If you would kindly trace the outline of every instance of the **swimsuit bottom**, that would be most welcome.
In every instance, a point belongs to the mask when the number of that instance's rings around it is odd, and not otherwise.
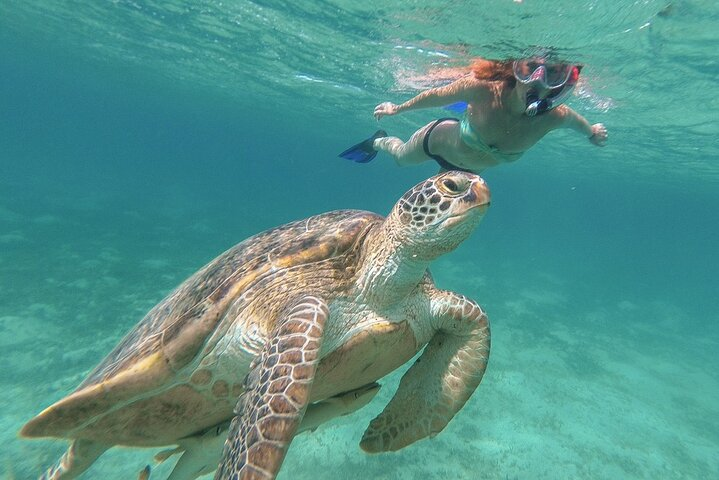
[[[432,154],[429,149],[429,137],[436,126],[446,121],[452,121],[460,123],[460,138],[468,147],[476,151],[489,154],[496,158],[505,161],[511,161],[517,159],[523,153],[504,153],[498,150],[496,147],[490,146],[483,142],[475,130],[469,123],[466,116],[461,120],[451,117],[440,118],[430,125],[425,134],[423,140],[423,149],[426,155],[436,161],[444,170],[455,170],[471,172],[471,170],[455,166],[439,155]]]
[[[434,121],[427,130],[423,138],[423,149],[426,155],[437,162],[442,169],[449,170],[453,170],[473,173],[469,169],[458,167],[449,162],[439,155],[431,153],[429,149],[429,139],[432,132],[436,126],[446,121],[451,121],[460,122],[458,119],[450,117],[445,117]]]

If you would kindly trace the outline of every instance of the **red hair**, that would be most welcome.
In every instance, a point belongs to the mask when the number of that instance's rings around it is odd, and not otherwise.
[[[513,88],[516,84],[516,80],[513,71],[513,67],[514,59],[500,60],[493,60],[481,58],[477,58],[471,65],[471,70],[476,78],[480,80],[491,81],[497,81],[504,82],[509,88]]]

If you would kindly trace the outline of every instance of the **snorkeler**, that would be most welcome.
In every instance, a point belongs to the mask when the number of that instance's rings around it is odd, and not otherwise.
[[[376,119],[414,109],[451,106],[452,111],[467,104],[463,118],[442,118],[435,120],[416,131],[407,142],[379,130],[373,136],[341,153],[340,157],[361,163],[371,161],[379,151],[389,152],[400,166],[418,164],[433,158],[444,170],[466,170],[478,173],[489,167],[516,160],[553,129],[570,128],[586,136],[593,145],[604,146],[607,139],[607,129],[600,123],[592,125],[582,116],[563,103],[571,93],[579,77],[581,66],[567,63],[551,62],[541,56],[516,60],[495,61],[479,59],[471,66],[471,73],[445,86],[430,89],[399,105],[389,102],[380,103],[373,112]]]

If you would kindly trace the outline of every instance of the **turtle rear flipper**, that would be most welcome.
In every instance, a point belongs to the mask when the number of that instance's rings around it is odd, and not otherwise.
[[[183,439],[179,442],[180,446],[176,448],[162,451],[155,455],[154,459],[159,463],[163,462],[173,455],[180,454],[179,458],[167,480],[194,480],[199,477],[213,471],[217,468],[228,433],[230,421],[228,421],[209,429],[199,435]],[[376,394],[380,388],[380,384],[372,383],[351,391],[343,393],[308,406],[296,434],[307,431],[313,431],[320,425],[334,418],[352,413],[366,405]]]
[[[293,306],[285,318],[279,320],[254,367],[250,371],[245,382],[245,391],[239,398],[221,460],[215,476],[215,480],[226,480],[232,478],[272,480],[276,477],[292,440],[301,422],[309,401],[311,389],[317,367],[325,322],[329,314],[325,301],[307,295]]]
[[[435,291],[431,299],[431,309],[438,329],[415,364],[406,372],[395,395],[381,414],[370,423],[360,443],[361,448],[369,453],[398,450],[420,439],[438,434],[464,405],[479,384],[486,368],[490,345],[490,335],[487,317],[479,305],[463,296],[451,292]]]
[[[38,480],[67,480],[74,479],[90,467],[95,460],[107,450],[111,446],[92,441],[79,439],[72,442],[67,450],[56,464],[45,472]]]
[[[210,428],[200,434],[182,439],[178,442],[179,446],[174,449],[162,451],[155,455],[155,459],[159,464],[173,455],[179,454],[180,456],[167,480],[194,480],[201,476],[213,472],[217,467],[227,435],[230,422],[227,421]]]
[[[311,404],[306,411],[301,424],[297,433],[308,431],[314,431],[321,425],[335,418],[353,413],[366,405],[373,399],[380,389],[380,385],[376,381],[356,389],[328,398],[322,401]]]

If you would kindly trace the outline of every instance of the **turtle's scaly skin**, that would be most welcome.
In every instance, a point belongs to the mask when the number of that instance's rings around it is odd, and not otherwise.
[[[230,478],[244,469],[246,475],[260,478],[264,471],[276,476],[287,451],[290,441],[299,427],[309,400],[323,338],[323,329],[329,314],[326,302],[314,297],[306,297],[292,308],[286,321],[278,324],[270,342],[246,381],[247,394],[242,396],[236,412],[250,412],[250,415],[237,415],[230,426],[230,435],[236,435],[241,440],[234,444],[228,443],[224,454],[233,459],[233,463],[227,462],[217,473],[218,478]],[[289,348],[282,348],[282,343],[288,344]],[[256,412],[256,418],[252,418],[252,412]]]
[[[140,446],[195,445],[203,442],[182,441],[234,419],[217,478],[252,478],[247,466],[259,467],[263,478],[274,478],[284,455],[255,456],[264,440],[252,432],[269,432],[284,453],[308,406],[364,388],[406,362],[427,344],[421,359],[407,373],[395,398],[369,428],[361,445],[368,451],[393,450],[440,431],[467,400],[482,378],[489,351],[488,319],[477,304],[457,294],[436,289],[426,269],[433,259],[456,248],[477,226],[489,202],[489,193],[481,177],[463,172],[445,172],[417,185],[401,198],[386,219],[370,212],[347,210],[326,213],[263,232],[233,247],[196,273],[152,309],[73,393],[42,412],[22,428],[23,436],[68,438],[74,441],[63,460],[46,474],[48,479],[75,478],[106,449],[114,445]],[[314,297],[320,311],[327,311],[317,365],[309,366],[304,349],[293,354],[294,342],[280,341],[294,310]],[[286,368],[273,372],[273,365],[259,360],[276,354],[291,369],[308,376],[288,376],[288,389],[301,389],[298,383],[307,380],[305,396],[266,395],[269,376],[286,374]],[[278,416],[293,410],[296,414],[291,426],[283,425]],[[258,427],[259,418],[279,427]],[[246,461],[237,464],[238,452],[247,452]],[[411,417],[414,408],[423,418]]]

